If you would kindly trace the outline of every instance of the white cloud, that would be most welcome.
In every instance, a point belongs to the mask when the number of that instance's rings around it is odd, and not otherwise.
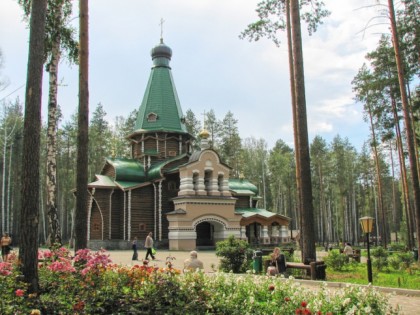
[[[230,109],[238,120],[242,138],[252,136],[266,139],[270,147],[280,138],[287,142],[293,143],[287,49],[285,41],[279,49],[267,39],[252,43],[238,38],[239,33],[256,19],[255,9],[259,0],[179,0],[175,1],[157,0],[152,1],[140,0],[95,0],[90,2],[90,103],[92,112],[98,102],[102,102],[110,120],[117,115],[126,115],[140,105],[151,68],[150,50],[159,40],[161,30],[159,24],[161,17],[165,20],[163,31],[164,40],[173,49],[172,70],[183,110],[192,109],[200,119],[204,110],[214,109],[220,120]],[[351,81],[364,61],[364,57],[367,51],[374,48],[379,38],[378,33],[388,29],[386,25],[369,28],[364,34],[360,32],[376,13],[376,8],[355,10],[374,1],[358,0],[347,1],[325,0],[326,5],[332,14],[312,37],[305,35],[303,44],[309,131],[312,137],[316,132],[327,138],[339,133],[351,137],[353,141],[361,143],[365,139],[361,109],[352,99]],[[2,0],[0,4],[0,44],[6,59],[2,73],[10,78],[11,86],[1,97],[26,81],[27,47],[28,31],[21,20],[22,13],[15,0]],[[59,74],[67,86],[60,88],[59,101],[67,118],[77,109],[78,69],[62,63]],[[13,95],[20,95],[23,101],[24,89]],[[72,22],[77,26],[77,19]]]

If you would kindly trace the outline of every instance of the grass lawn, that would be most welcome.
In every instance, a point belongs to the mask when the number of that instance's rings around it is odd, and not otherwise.
[[[420,268],[415,264],[408,270],[400,270],[396,271],[391,268],[378,272],[376,268],[372,267],[373,277],[373,285],[377,286],[399,288],[420,290]],[[367,265],[363,263],[349,263],[343,271],[335,271],[330,268],[327,269],[327,281],[336,282],[342,282],[358,284],[368,284],[367,275]]]

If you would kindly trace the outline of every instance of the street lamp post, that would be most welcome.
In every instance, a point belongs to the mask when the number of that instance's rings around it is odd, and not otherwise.
[[[368,255],[367,259],[367,263],[368,279],[369,283],[373,283],[372,270],[372,268],[370,256],[370,244],[369,235],[372,231],[373,230],[373,226],[374,218],[370,217],[363,217],[359,219],[362,229],[362,231],[366,234],[367,250],[367,255]]]

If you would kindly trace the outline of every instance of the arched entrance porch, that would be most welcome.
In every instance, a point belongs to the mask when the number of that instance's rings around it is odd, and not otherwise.
[[[290,242],[290,236],[288,232],[288,225],[290,221],[290,218],[261,209],[257,209],[258,211],[249,212],[245,211],[243,213],[243,217],[240,223],[248,241],[252,246],[271,245],[277,245],[280,243]]]
[[[214,249],[217,241],[223,239],[225,234],[226,228],[225,224],[222,220],[214,218],[203,218],[196,222],[195,226],[196,236],[197,234],[196,243],[196,249]]]
[[[224,219],[214,216],[206,216],[199,219],[193,222],[193,226],[196,232],[196,249],[211,249],[215,248],[216,242],[222,240],[226,238],[226,231],[228,230],[227,223]]]

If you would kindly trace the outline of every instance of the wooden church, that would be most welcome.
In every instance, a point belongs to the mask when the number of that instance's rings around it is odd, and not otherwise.
[[[289,218],[257,207],[259,198],[257,187],[245,179],[229,178],[231,168],[222,162],[217,152],[208,146],[208,132],[204,130],[200,133],[201,149],[193,152],[192,147],[193,136],[188,133],[172,75],[170,64],[172,50],[162,41],[152,49],[151,55],[153,63],[148,83],[138,113],[135,130],[127,136],[131,150],[131,158],[107,158],[100,174],[88,185],[89,197],[87,224],[89,247],[93,249],[103,248],[110,249],[128,249],[131,240],[136,236],[142,243],[149,232],[153,232],[153,236],[158,247],[173,250],[190,250],[202,247],[213,247],[217,241],[227,239],[230,235],[259,244],[277,244],[291,241],[288,230]]]

